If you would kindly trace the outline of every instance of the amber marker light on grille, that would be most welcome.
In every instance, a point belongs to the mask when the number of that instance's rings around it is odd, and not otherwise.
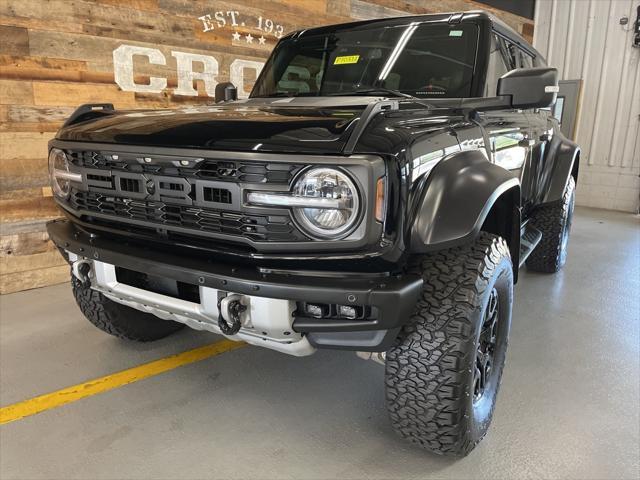
[[[381,222],[384,220],[385,206],[385,190],[386,184],[385,179],[386,178],[382,177],[377,180],[376,191],[375,214],[375,219]]]

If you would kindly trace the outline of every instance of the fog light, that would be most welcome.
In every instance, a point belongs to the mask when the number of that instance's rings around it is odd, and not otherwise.
[[[305,309],[306,313],[311,316],[317,318],[321,318],[327,315],[328,311],[328,307],[325,305],[310,304],[306,304]]]
[[[338,305],[338,315],[343,318],[352,319],[358,318],[357,317],[357,310],[355,306]]]

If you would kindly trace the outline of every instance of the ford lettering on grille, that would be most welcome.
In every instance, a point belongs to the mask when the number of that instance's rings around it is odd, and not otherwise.
[[[193,206],[205,208],[221,208],[225,210],[240,211],[240,187],[233,183],[178,177],[96,169],[91,169],[82,169],[83,186],[90,191],[139,200],[159,201],[171,204]]]

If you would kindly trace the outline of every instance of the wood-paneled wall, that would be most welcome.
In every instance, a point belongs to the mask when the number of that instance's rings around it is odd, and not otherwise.
[[[0,0],[0,294],[67,281],[68,268],[46,235],[45,222],[60,215],[53,202],[47,178],[47,144],[67,116],[80,104],[112,102],[117,108],[153,108],[211,102],[200,81],[197,96],[175,95],[179,75],[173,51],[213,56],[218,64],[217,82],[229,80],[231,63],[237,59],[264,62],[277,39],[269,31],[269,21],[282,26],[283,33],[311,26],[398,15],[488,8],[481,4],[466,0],[255,0],[238,1],[148,0]],[[153,64],[143,57],[133,57],[133,80],[140,85],[148,84],[151,77],[166,78],[166,88],[159,93],[123,90],[114,80],[114,50],[122,45],[129,45],[159,50],[165,58],[165,65]],[[533,35],[532,21],[504,12],[493,11],[528,38]],[[250,71],[244,79],[245,89],[249,89],[255,77]],[[224,27],[216,20],[216,11],[226,18]],[[209,14],[211,21],[209,30],[201,17]],[[227,12],[235,12],[235,26]],[[257,30],[261,22],[264,31]]]

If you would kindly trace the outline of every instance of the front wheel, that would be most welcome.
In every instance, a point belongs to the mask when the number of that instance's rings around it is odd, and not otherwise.
[[[161,339],[185,327],[185,325],[173,321],[160,319],[152,315],[115,302],[106,297],[101,293],[92,289],[89,285],[84,285],[72,274],[71,282],[74,296],[78,306],[86,318],[95,326],[105,332],[122,339],[146,342]]]
[[[502,238],[483,232],[472,245],[449,249],[417,259],[411,269],[422,274],[424,281],[423,293],[409,322],[403,329],[394,346],[386,354],[386,384],[387,406],[394,429],[404,438],[435,453],[461,456],[470,452],[486,433],[490,424],[500,384],[505,359],[511,319],[513,292],[513,272],[508,246]]]

